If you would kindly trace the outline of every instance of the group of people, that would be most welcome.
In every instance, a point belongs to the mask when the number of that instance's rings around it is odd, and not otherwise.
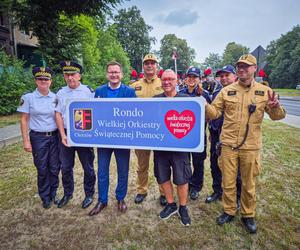
[[[285,112],[272,89],[254,81],[254,77],[257,67],[256,58],[250,54],[243,55],[234,66],[226,65],[215,73],[219,80],[211,80],[206,88],[201,80],[201,69],[191,66],[186,73],[185,87],[178,91],[176,73],[169,69],[164,71],[159,79],[157,75],[158,61],[155,55],[149,54],[143,58],[143,78],[128,85],[122,83],[123,74],[122,65],[117,62],[109,62],[106,69],[107,83],[97,88],[95,92],[86,85],[81,83],[82,66],[75,61],[65,61],[60,63],[66,85],[55,94],[50,91],[53,72],[50,68],[36,67],[32,70],[37,89],[22,96],[18,110],[21,114],[21,127],[24,149],[32,153],[38,176],[38,191],[44,208],[50,208],[53,202],[61,209],[73,198],[74,182],[73,171],[76,151],[84,171],[84,185],[85,197],[82,203],[82,208],[88,208],[92,203],[95,190],[94,149],[87,147],[69,147],[67,139],[66,99],[100,98],[189,97],[195,98],[202,96],[206,102],[205,108],[206,114],[205,119],[209,130],[210,150],[210,163],[213,182],[213,193],[206,198],[207,204],[221,199],[224,211],[217,219],[217,224],[222,225],[232,221],[238,209],[240,209],[241,219],[249,233],[256,233],[255,214],[256,201],[255,190],[255,177],[260,173],[260,150],[262,146],[261,126],[265,110],[274,121],[285,117]],[[205,151],[193,153],[185,152],[154,151],[154,172],[160,191],[159,203],[164,207],[158,216],[162,219],[167,219],[177,213],[182,224],[186,226],[192,224],[187,205],[188,199],[197,200],[204,182],[204,161],[206,157],[206,135],[205,137]],[[111,156],[113,152],[116,159],[118,177],[115,192],[118,211],[123,212],[127,210],[125,199],[127,193],[130,156],[130,149],[97,148],[98,162],[98,202],[89,213],[90,217],[97,214],[108,206],[109,172]],[[137,166],[136,195],[134,201],[138,204],[144,201],[148,193],[149,170],[151,150],[135,149],[138,162]],[[59,183],[58,174],[61,169],[64,194],[59,200],[56,194]],[[175,201],[172,181],[177,186],[178,206]]]

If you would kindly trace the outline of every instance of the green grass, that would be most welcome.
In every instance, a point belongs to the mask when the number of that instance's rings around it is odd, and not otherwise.
[[[275,92],[283,96],[300,96],[300,90],[292,89],[274,89]]]
[[[109,206],[94,218],[87,215],[90,209],[84,210],[80,207],[84,196],[82,184],[83,172],[77,160],[74,171],[75,177],[75,190],[74,197],[65,209],[60,209],[53,207],[48,210],[44,210],[37,195],[36,178],[36,171],[33,165],[31,155],[22,150],[21,144],[15,144],[0,150],[0,229],[1,233],[0,242],[1,249],[108,249],[249,249],[299,249],[300,245],[300,139],[300,130],[280,123],[267,120],[263,123],[264,141],[262,171],[257,181],[257,217],[258,233],[254,235],[249,235],[242,226],[238,214],[233,223],[220,227],[215,224],[215,218],[223,211],[220,203],[208,204],[204,203],[206,195],[211,193],[211,178],[208,160],[206,160],[205,181],[199,200],[195,201],[189,201],[189,209],[192,219],[192,225],[187,228],[180,225],[178,218],[173,217],[166,221],[159,220],[158,213],[162,210],[157,200],[159,196],[158,188],[153,175],[153,163],[151,167],[151,183],[148,195],[144,203],[137,205],[133,202],[135,193],[136,163],[136,156],[132,154],[127,200],[128,209],[125,214],[118,214],[114,194],[116,179],[116,167],[114,159],[111,166]],[[58,195],[62,196],[62,187],[60,186]]]
[[[18,122],[19,122],[20,118],[20,114],[18,113],[13,114],[4,116],[0,116],[0,128],[4,128],[3,127],[15,124]]]

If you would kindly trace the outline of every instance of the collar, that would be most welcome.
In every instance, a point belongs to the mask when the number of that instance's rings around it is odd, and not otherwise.
[[[83,85],[82,86],[81,81],[79,85],[76,89],[75,87],[75,89],[71,88],[67,85],[67,89],[69,92],[73,91],[77,91],[82,89]]]
[[[155,76],[149,80],[148,81],[146,77],[143,78],[143,80],[144,82],[149,83],[150,83],[156,80],[158,77],[157,75],[153,75]]]
[[[110,90],[115,90],[120,88],[121,86],[121,82],[119,82],[118,86],[114,88],[112,88],[110,82],[108,82],[108,88],[112,89]]]
[[[248,91],[254,86],[255,82],[254,78],[251,83],[249,84],[251,85],[245,86],[243,84],[239,79],[238,81],[238,86],[243,89],[243,90]]]
[[[42,97],[52,97],[54,94],[49,90],[48,94],[46,95],[42,95],[37,88],[36,88],[35,92],[34,92],[36,96],[41,98]]]

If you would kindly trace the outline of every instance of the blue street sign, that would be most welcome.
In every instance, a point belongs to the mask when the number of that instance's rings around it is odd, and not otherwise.
[[[159,150],[168,151],[201,152],[204,150],[204,130],[205,102],[202,97],[191,98],[102,98],[75,100],[69,100],[67,107],[68,127],[67,125],[68,142],[70,146],[117,148],[127,148]]]

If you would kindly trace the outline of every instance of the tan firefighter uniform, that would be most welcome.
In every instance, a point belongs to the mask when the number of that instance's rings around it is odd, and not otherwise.
[[[137,178],[137,193],[140,194],[146,194],[148,190],[148,181],[149,163],[151,150],[135,150],[135,153],[138,159]],[[161,85],[161,79],[156,76],[150,80],[143,78],[131,84],[130,86],[135,89],[135,90],[137,97],[141,97],[144,98],[148,97],[152,97],[155,95],[161,94],[163,91]],[[160,191],[162,195],[162,190],[160,186]]]
[[[245,87],[238,81],[222,89],[214,101],[211,105],[206,104],[206,116],[210,119],[215,119],[219,117],[224,113],[224,121],[221,134],[222,151],[219,161],[222,174],[222,183],[223,193],[222,200],[224,212],[234,216],[236,212],[236,180],[238,165],[240,166],[242,181],[241,206],[241,213],[242,217],[254,217],[256,205],[255,182],[255,178],[260,172],[260,150],[262,147],[262,133],[261,129],[264,113],[267,112],[272,120],[278,120],[284,118],[286,113],[282,106],[272,109],[267,105],[268,101],[268,92],[273,93],[272,89],[253,80],[250,87]],[[233,149],[241,144],[245,136],[248,120],[249,118],[249,128],[248,135],[244,144],[238,149]],[[256,110],[249,116],[248,108],[250,104],[256,104]]]

